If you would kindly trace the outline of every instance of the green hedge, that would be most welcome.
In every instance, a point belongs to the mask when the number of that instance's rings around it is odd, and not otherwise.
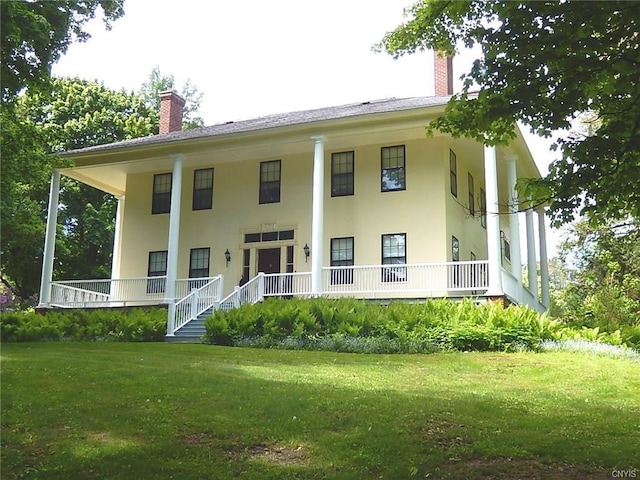
[[[140,342],[163,341],[166,332],[167,310],[155,308],[153,309],[108,309],[51,311],[43,314],[32,312],[3,312],[0,316],[0,334],[3,342],[58,341],[68,340],[79,341],[107,341]]]
[[[280,348],[326,349],[342,351],[368,351],[404,352],[446,350],[475,351],[506,351],[536,349],[541,340],[555,338],[563,328],[561,324],[526,307],[512,306],[505,309],[493,302],[478,305],[470,300],[456,302],[439,299],[419,303],[393,302],[387,305],[352,299],[313,299],[307,300],[271,298],[260,304],[248,305],[227,312],[219,311],[205,321],[206,333],[205,342],[222,345],[247,345]]]

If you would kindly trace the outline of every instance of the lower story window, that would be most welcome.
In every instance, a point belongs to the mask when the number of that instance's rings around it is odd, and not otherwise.
[[[405,265],[407,261],[406,252],[406,233],[399,233],[397,234],[390,234],[382,235],[382,265]],[[407,271],[406,266],[400,267],[386,267],[382,269],[382,282],[401,282],[407,280]]]
[[[344,237],[342,238],[335,238],[331,239],[331,258],[330,265],[333,267],[339,267],[354,266],[354,237]],[[331,270],[331,285],[349,284],[353,284],[353,268],[340,268]]]
[[[203,278],[209,276],[209,268],[210,248],[197,248],[195,249],[191,249],[190,254],[190,259],[189,278]]]
[[[149,278],[147,281],[147,293],[164,293],[166,284],[167,262],[167,251],[155,251],[149,253],[148,268],[148,277],[163,277],[161,278]]]

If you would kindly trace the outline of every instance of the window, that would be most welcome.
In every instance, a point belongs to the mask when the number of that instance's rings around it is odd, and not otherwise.
[[[382,235],[382,265],[402,265],[406,264],[406,233],[400,234],[392,234]],[[406,267],[388,267],[382,269],[382,282],[393,282],[406,281],[407,277]]]
[[[342,238],[331,238],[331,256],[330,265],[342,267],[354,265],[354,237],[346,237]],[[339,268],[331,271],[331,285],[352,284],[353,282],[353,268]]]
[[[154,175],[153,188],[152,210],[152,214],[170,213],[171,197],[172,177],[172,173],[166,173],[164,174],[158,174]]]
[[[203,278],[209,276],[209,270],[210,248],[197,248],[190,250],[190,257],[189,278]]]
[[[148,277],[164,277],[162,278],[149,278],[147,281],[147,293],[163,293],[165,290],[166,279],[167,259],[168,251],[155,251],[149,253],[148,264]]]
[[[348,152],[332,153],[331,170],[331,196],[333,197],[354,195],[354,154],[353,150]]]
[[[457,198],[457,161],[456,154],[450,149],[450,187],[452,195]]]
[[[192,208],[194,210],[203,210],[212,208],[213,190],[213,179],[214,171],[212,167],[208,169],[200,169],[194,171],[194,180]]]
[[[382,147],[381,152],[381,192],[404,190],[406,189],[405,160],[405,145],[400,146]]]
[[[452,262],[459,262],[459,254],[460,250],[459,241],[456,236],[452,236]],[[452,268],[452,287],[456,288],[460,286],[460,265],[454,265]]]
[[[486,229],[486,218],[487,214],[486,199],[486,194],[485,190],[481,188],[480,191],[480,218],[481,226]]]
[[[501,234],[503,241],[503,255],[504,259],[510,262],[511,261],[510,244],[503,232],[501,232]]]
[[[280,160],[260,162],[260,181],[259,204],[280,203],[281,168],[281,162]]]
[[[471,174],[469,172],[468,177],[468,204],[470,215],[473,216],[475,215],[475,199],[474,180]]]
[[[452,261],[457,262],[459,261],[459,253],[460,249],[459,244],[459,240],[454,236],[452,236]]]
[[[244,243],[252,243],[281,240],[279,241],[288,240],[294,240],[294,230],[281,230],[283,231],[262,232],[252,233],[248,233],[244,235]]]
[[[250,249],[243,249],[243,262],[242,277],[240,282],[240,286],[244,285],[249,281],[250,271]]]

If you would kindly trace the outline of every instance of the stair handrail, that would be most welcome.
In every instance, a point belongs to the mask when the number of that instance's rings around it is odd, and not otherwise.
[[[190,321],[196,318],[202,313],[213,307],[214,309],[219,305],[222,294],[222,275],[215,277],[199,288],[195,288],[187,295],[175,303],[173,324],[171,333],[175,333],[179,329]]]
[[[243,285],[235,287],[233,292],[220,301],[219,308],[222,310],[230,310],[247,303],[256,303],[262,301],[264,298],[264,272],[259,272],[255,277]]]

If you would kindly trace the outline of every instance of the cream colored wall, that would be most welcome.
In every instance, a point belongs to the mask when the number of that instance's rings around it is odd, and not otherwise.
[[[483,155],[483,147],[470,148],[466,145],[448,139],[444,143],[441,155],[445,172],[442,181],[446,188],[445,196],[447,225],[446,255],[448,261],[452,261],[452,236],[456,237],[459,241],[460,250],[459,261],[468,261],[472,251],[476,256],[476,260],[487,260],[487,230],[481,225],[480,212],[480,189],[486,190],[484,178]],[[457,198],[451,194],[450,183],[449,152],[450,148],[456,153],[457,161]],[[475,216],[471,216],[468,209],[469,205],[468,196],[469,192],[468,183],[468,172],[473,176],[474,182]]]
[[[445,239],[448,231],[445,200],[448,189],[448,165],[442,162],[442,152],[448,149],[442,138],[428,139],[422,137],[414,140],[358,146],[332,149],[329,140],[325,148],[324,243],[324,265],[330,265],[330,238],[354,236],[355,264],[381,264],[381,238],[383,234],[407,233],[407,259],[409,263],[438,262],[448,260],[450,241]],[[210,275],[223,274],[225,278],[225,293],[230,292],[242,276],[243,234],[249,231],[293,228],[295,232],[295,241],[251,244],[251,248],[264,248],[294,243],[294,271],[310,271],[312,261],[306,262],[302,246],[311,243],[311,208],[313,152],[270,157],[240,162],[200,165],[183,169],[178,270],[178,278],[188,277],[190,248],[211,248]],[[153,174],[167,171],[128,175],[122,238],[123,242],[121,270],[121,278],[147,276],[149,251],[167,250],[169,214],[151,214]],[[405,144],[406,166],[406,191],[381,192],[380,167],[380,147]],[[354,149],[355,181],[353,196],[331,198],[331,153]],[[281,203],[258,205],[260,161],[281,160]],[[206,168],[214,166],[214,196],[212,210],[192,211],[193,173],[195,168]],[[225,265],[224,253],[228,248],[232,257],[229,267]],[[257,258],[253,250],[251,275],[255,274]],[[282,268],[284,272],[285,253],[283,249]],[[478,259],[482,258],[482,251],[477,249]]]

